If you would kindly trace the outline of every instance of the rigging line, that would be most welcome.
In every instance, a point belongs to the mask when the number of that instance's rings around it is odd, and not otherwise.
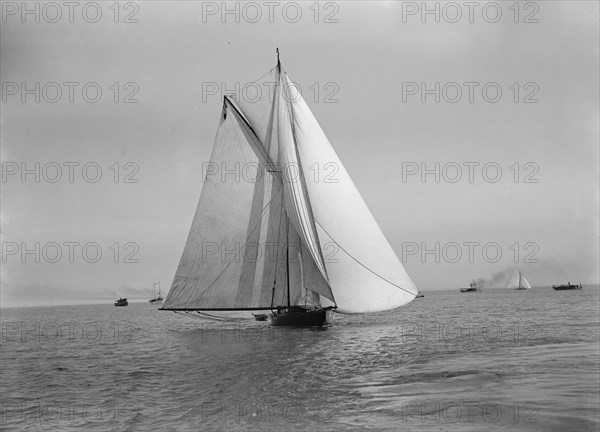
[[[199,311],[194,312],[198,315],[197,318],[204,318],[216,321],[246,321],[246,319],[242,318],[228,317],[224,317],[216,315],[214,315]],[[193,316],[195,314],[192,314],[186,311],[186,313]]]
[[[259,220],[250,233],[247,237],[245,241],[240,247],[232,259],[210,285],[206,288],[205,292],[210,289],[228,268],[231,264],[237,257],[242,249],[247,243],[254,232],[257,228],[262,222],[263,218],[266,213],[266,211],[270,206],[272,202],[275,197],[273,197],[264,207],[262,211],[261,216]]]
[[[318,224],[334,243],[340,247],[344,252],[360,265],[373,274],[392,285],[406,292],[416,296],[416,294],[390,281],[369,268],[358,260],[338,243],[327,231],[315,218],[315,223]]]
[[[246,85],[250,84],[254,84],[261,80],[264,77],[270,74],[277,66],[274,66],[262,75],[255,80],[253,81],[248,82]],[[231,96],[236,95],[235,93],[231,93],[229,94],[225,93],[224,96]]]
[[[270,69],[258,78],[250,83],[255,83],[262,79],[264,77],[272,72],[277,66],[277,65]]]

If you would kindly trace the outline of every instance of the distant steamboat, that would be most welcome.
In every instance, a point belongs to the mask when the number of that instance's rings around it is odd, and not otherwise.
[[[477,286],[476,281],[475,283],[474,281],[470,283],[470,287],[468,288],[462,288],[458,290],[462,293],[469,292],[479,292],[481,291],[480,287]]]
[[[128,306],[128,300],[125,298],[120,298],[119,300],[115,301],[114,305],[118,307],[127,306]]]
[[[555,290],[580,290],[582,289],[582,285],[581,283],[578,285],[573,285],[568,282],[568,284],[564,285],[554,285],[551,287]]]

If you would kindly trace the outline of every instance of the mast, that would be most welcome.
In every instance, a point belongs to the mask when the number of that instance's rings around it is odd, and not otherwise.
[[[286,274],[287,296],[287,303],[288,311],[291,305],[290,296],[290,281],[289,258],[289,217],[286,212]],[[276,50],[277,58],[277,85],[280,85],[281,67],[279,55],[279,49],[277,46]],[[283,198],[282,201],[283,204]]]
[[[287,285],[287,301],[288,311],[289,309],[291,304],[290,303],[290,282],[289,261],[289,218],[286,214],[286,240],[287,238],[286,247],[286,263]]]
[[[297,253],[298,258],[300,274],[300,285],[302,290],[303,288],[304,292],[304,301],[305,307],[307,304],[307,296],[308,291],[305,286],[304,281],[304,273],[302,259],[301,251],[302,249],[302,245],[300,242],[299,248],[298,255]]]
[[[281,219],[278,225],[279,229],[277,239],[277,249],[275,261],[275,267],[273,285],[271,295],[271,309],[273,309],[274,301],[275,297],[275,293],[277,281],[277,275],[279,259],[279,252],[280,248],[279,246],[281,238]],[[283,202],[283,197],[282,199],[281,210],[283,214],[284,203]],[[282,193],[283,195],[283,190]]]

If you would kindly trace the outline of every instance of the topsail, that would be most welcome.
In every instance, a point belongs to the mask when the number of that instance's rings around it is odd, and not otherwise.
[[[225,97],[213,150],[197,208],[183,253],[163,309],[178,310],[234,310],[263,309],[309,303],[337,307],[339,312],[358,313],[393,309],[412,301],[418,291],[383,234],[311,111],[278,62],[277,66],[267,73],[257,85],[268,84],[273,90],[270,98],[253,101]],[[333,172],[328,178],[315,175],[310,167]],[[235,176],[240,169],[244,176]]]

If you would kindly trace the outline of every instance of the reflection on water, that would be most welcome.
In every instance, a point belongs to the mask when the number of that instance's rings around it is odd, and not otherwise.
[[[482,431],[487,430],[598,430],[599,353],[598,287],[586,288],[582,291],[560,292],[540,288],[529,291],[490,291],[468,295],[452,292],[426,292],[426,297],[394,312],[357,316],[338,315],[327,329],[279,329],[251,319],[241,322],[212,322],[159,311],[151,304],[133,304],[124,309],[107,305],[12,309],[2,310],[2,428],[8,430],[133,430],[147,431],[216,430],[420,430]]]

